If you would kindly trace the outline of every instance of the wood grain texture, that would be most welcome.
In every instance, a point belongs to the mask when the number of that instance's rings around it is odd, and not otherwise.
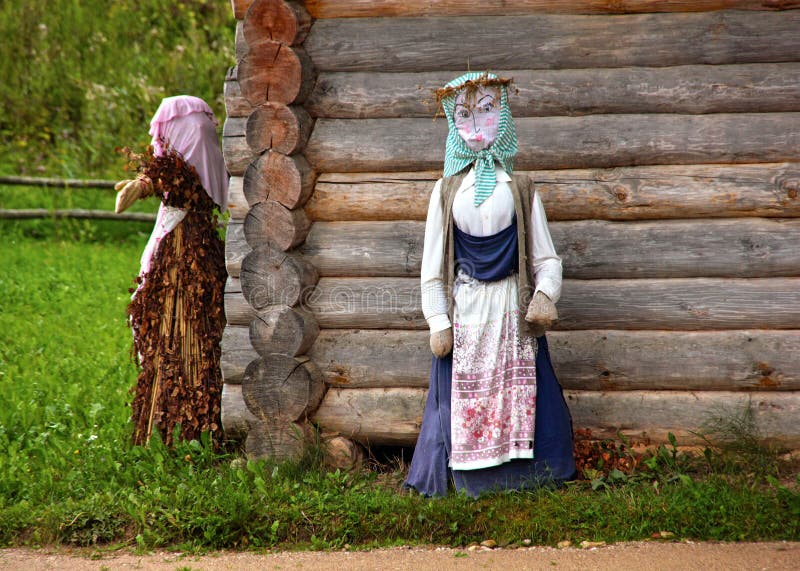
[[[251,345],[262,357],[267,358],[274,353],[289,356],[296,356],[304,354],[309,350],[319,333],[319,327],[312,315],[303,311],[285,306],[271,306],[257,313],[256,317],[251,321],[249,329],[249,340]]]
[[[229,117],[247,117],[251,113],[253,108],[249,101],[241,95],[241,90],[237,79],[227,79],[224,84],[223,92],[225,105],[226,115]]]
[[[242,393],[249,410],[260,420],[294,422],[302,419],[317,407],[325,391],[320,372],[312,362],[305,358],[296,358],[280,355],[271,355],[258,359],[247,366],[242,382]]]
[[[268,200],[252,206],[244,222],[244,231],[247,242],[251,247],[256,248],[266,245],[274,246],[281,250],[286,251],[297,246],[303,242],[309,230],[311,223],[302,209],[290,210],[275,200]]]
[[[226,440],[240,440],[245,438],[253,425],[257,423],[258,419],[250,412],[245,403],[242,394],[241,385],[227,383],[223,385],[221,400],[221,421]]]
[[[235,292],[226,292],[224,298],[225,310],[227,322],[226,326],[239,326],[248,327],[252,319],[255,318],[256,311],[248,302],[241,291]],[[235,278],[238,283],[238,278]]]
[[[589,428],[595,437],[617,437],[618,431],[630,438],[658,443],[667,441],[667,433],[672,432],[683,445],[702,443],[694,433],[714,418],[742,414],[744,407],[751,406],[759,431],[772,440],[791,447],[800,446],[800,425],[795,421],[800,410],[800,395],[796,392],[766,392],[744,393],[720,391],[685,392],[681,391],[566,391],[565,396],[572,415],[574,428]],[[365,444],[414,445],[419,431],[427,390],[419,388],[396,388],[392,389],[329,389],[313,418],[323,430],[336,432]]]
[[[306,159],[301,155],[289,156],[276,152],[266,152],[249,166],[244,177],[244,192],[250,207],[268,200],[274,200],[291,210],[303,206],[313,192],[316,174]]]
[[[345,18],[419,16],[455,16],[524,15],[534,13],[573,14],[614,14],[664,12],[699,12],[725,9],[748,10],[779,10],[800,7],[800,2],[789,0],[608,0],[585,0],[565,2],[560,0],[508,0],[492,3],[477,3],[471,0],[450,0],[433,2],[424,0],[306,0],[305,5],[314,18]]]
[[[306,110],[299,106],[288,106],[281,103],[265,102],[255,109],[247,119],[245,135],[248,144],[255,154],[260,154],[267,150],[271,150],[288,155],[301,151],[305,145],[313,127],[313,121]]]
[[[573,279],[624,278],[741,277],[780,277],[800,275],[800,250],[796,247],[800,234],[800,219],[743,218],[720,220],[675,220],[652,222],[610,222],[593,220],[549,223],[549,228],[556,250],[562,258],[564,277]],[[317,222],[313,226],[300,250],[324,277],[420,276],[425,227],[423,222],[351,222]]]
[[[248,53],[249,49],[244,32],[244,22],[240,20],[236,22],[234,40],[234,54],[237,62],[239,61]]]
[[[229,384],[240,384],[242,380],[247,365],[258,357],[258,356],[250,341],[248,328],[234,325],[229,322],[226,326],[220,343],[221,349],[220,367],[224,383]]]
[[[683,279],[589,280],[565,280],[561,299],[558,303],[560,319],[556,329],[565,330],[594,329],[635,329],[701,330],[730,329],[795,329],[800,321],[800,278],[725,279],[715,278]],[[321,278],[306,306],[314,313],[322,329],[427,329],[421,310],[419,280],[414,278]]]
[[[248,45],[254,49],[259,49],[264,42],[275,41],[290,45],[298,45],[303,42],[311,25],[311,17],[303,7],[296,3],[283,0],[254,0],[248,8],[244,21],[244,35]]]
[[[630,220],[711,217],[800,217],[800,166],[796,163],[717,165],[654,166],[588,170],[518,171],[531,177],[546,209],[548,221],[585,219]],[[431,191],[441,172],[402,172],[398,173],[325,173],[320,176],[305,210],[312,220],[332,221],[425,220]]]
[[[244,136],[238,137],[222,137],[222,145],[223,155],[228,173],[233,176],[242,176],[250,164],[256,157],[248,145]]]
[[[245,449],[249,459],[269,459],[276,462],[297,461],[301,458],[310,440],[311,428],[306,422],[294,423],[276,420],[253,422],[245,442]]]
[[[387,389],[329,389],[319,407],[312,417],[312,421],[319,425],[324,431],[337,432],[343,436],[368,445],[413,445],[420,429],[427,390],[411,388],[389,388]]]
[[[294,103],[301,104],[309,94],[313,86],[313,65],[302,47],[292,48],[280,42],[270,40],[261,42],[258,50],[250,50],[239,62],[237,75],[242,95],[254,106],[270,101],[287,104]]]
[[[796,32],[800,24],[800,11],[754,14],[741,11],[716,12],[605,16],[545,15],[403,18],[323,19],[316,22],[304,45],[318,71],[346,71],[415,72],[465,69],[468,61],[470,69],[557,69],[639,67],[660,67],[696,64],[724,64],[796,61],[800,40]],[[471,38],[454,49],[453,38]]]
[[[235,19],[239,20],[243,20],[248,8],[252,4],[253,0],[230,0],[231,6],[232,11]]]
[[[551,358],[563,388],[583,390],[800,390],[800,371],[795,367],[800,349],[800,330],[778,331],[756,330],[688,332],[654,331],[589,330],[585,331],[554,331],[547,334]],[[348,388],[428,387],[431,361],[428,331],[391,330],[377,331],[347,329],[322,331],[308,355],[321,369],[325,382],[330,386]],[[675,365],[679,354],[680,367]]]
[[[241,290],[249,305],[258,311],[272,305],[284,305],[292,307],[304,300],[318,279],[318,274],[311,264],[297,255],[285,253],[268,246],[263,246],[253,250],[242,260],[241,277]]]
[[[231,219],[228,224],[226,232],[225,249],[226,270],[229,276],[238,278],[240,274],[242,260],[253,249],[247,244],[244,233],[244,227],[243,222]]]
[[[800,113],[749,113],[703,115],[601,115],[578,117],[551,117],[523,118],[515,120],[520,148],[515,160],[515,168],[520,170],[611,167],[636,165],[771,162],[796,160],[800,141]],[[327,172],[354,172],[441,169],[447,126],[444,120],[433,122],[429,119],[319,119],[304,153],[315,170]]]
[[[600,68],[557,70],[493,70],[497,74],[515,80],[508,99],[513,117],[635,113],[665,113],[688,114],[753,112],[800,112],[800,62],[776,63],[709,66],[705,65],[658,68]],[[327,72],[320,74],[305,107],[313,116],[325,118],[370,118],[433,117],[437,110],[433,91],[461,74],[458,70],[438,72],[412,73]]]
[[[226,318],[226,327],[231,326],[249,326],[250,321],[254,317],[256,312],[243,296],[240,278],[238,277],[229,276],[226,281],[224,293],[224,306]]]
[[[235,176],[229,178],[228,195],[228,206],[230,213],[230,218],[229,222],[240,223],[244,220],[249,209],[243,190],[243,178]]]

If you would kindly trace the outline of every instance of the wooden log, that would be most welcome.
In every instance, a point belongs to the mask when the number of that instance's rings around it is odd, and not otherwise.
[[[313,192],[316,174],[308,162],[302,155],[288,156],[281,153],[267,152],[249,167],[244,178],[244,192],[250,206],[254,206],[269,199],[277,201],[291,210],[303,206]]]
[[[254,0],[247,11],[244,21],[244,34],[247,42],[254,50],[259,48],[266,42],[275,41],[290,45],[297,45],[302,44],[311,26],[311,18],[304,8],[296,3],[282,0]]]
[[[299,256],[282,252],[268,246],[262,246],[249,253],[242,262],[241,274],[241,290],[249,304],[256,310],[262,310],[271,305],[284,305],[292,307],[303,301],[318,280],[318,274],[313,266]]]
[[[240,20],[236,22],[234,45],[234,52],[237,62],[241,60],[249,51],[249,49],[244,32],[244,22]]]
[[[602,115],[579,117],[545,117],[516,119],[516,130],[521,143],[514,167],[521,170],[536,169],[588,168],[658,164],[677,164],[771,162],[795,160],[800,143],[800,113],[779,113],[749,114],[742,113],[705,115]],[[317,171],[338,172],[391,171],[437,169],[442,168],[447,126],[444,120],[433,122],[427,119],[319,119],[304,153]]]
[[[646,280],[568,280],[559,307],[561,318],[559,329],[668,329],[691,330],[756,328],[773,329],[794,329],[800,321],[800,278],[739,279],[701,279]]]
[[[304,311],[284,306],[271,306],[259,312],[249,325],[249,342],[262,357],[267,358],[274,353],[289,356],[296,356],[304,354],[310,349],[319,333],[319,328],[313,316]]]
[[[281,250],[286,251],[297,246],[303,242],[309,230],[311,223],[302,209],[290,210],[275,200],[268,200],[252,207],[248,213],[244,223],[244,231],[247,242],[251,247],[256,248],[265,245],[273,245]]]
[[[224,298],[226,317],[228,326],[241,326],[248,327],[250,322],[256,316],[256,311],[247,301],[241,291],[237,292],[226,292]],[[254,349],[254,359],[257,354]]]
[[[223,125],[223,137],[240,137],[246,134],[247,117],[227,117]]]
[[[796,163],[744,165],[700,165],[637,167],[591,170],[521,171],[533,179],[544,204],[549,221],[591,219],[624,220],[758,216],[763,217],[800,217],[800,166]],[[312,220],[341,221],[398,220],[425,220],[431,189],[442,172],[406,172],[402,173],[323,173],[317,181],[314,193],[305,208]]]
[[[243,20],[247,11],[251,4],[252,4],[253,0],[231,0],[231,8],[235,19],[239,20]]]
[[[765,437],[791,447],[800,446],[800,426],[796,421],[800,408],[800,394],[793,392],[765,392],[743,393],[719,391],[684,392],[680,391],[566,391],[565,395],[572,415],[574,428],[589,428],[596,437],[616,437],[618,431],[631,439],[667,442],[667,433],[672,432],[682,445],[703,443],[694,432],[702,430],[704,425],[716,417],[729,418],[742,412],[751,405],[757,426]],[[330,389],[313,418],[323,430],[335,431],[367,444],[415,445],[424,408],[426,390],[418,388],[397,388],[393,389]]]
[[[263,41],[257,50],[252,50],[240,60],[238,67],[238,78],[242,94],[255,107],[266,101],[288,104],[293,103],[301,104],[307,97],[313,87],[313,64],[304,50],[299,47],[291,48],[281,42],[271,41]]]
[[[557,328],[561,330],[594,329],[661,329],[684,330],[745,329],[795,329],[800,321],[800,278],[727,279],[711,278],[687,279],[584,280],[565,280],[561,299],[558,304],[560,319]],[[306,305],[314,314],[322,329],[426,329],[427,325],[422,316],[418,278],[321,278]]]
[[[259,422],[257,418],[249,411],[243,399],[241,385],[237,384],[229,384],[227,383],[223,385],[221,400],[221,420],[226,439],[233,440],[240,440],[246,437],[252,426]]]
[[[554,331],[547,334],[551,358],[563,388],[583,390],[800,390],[800,373],[796,366],[796,356],[800,350],[800,330],[778,331],[759,330],[686,332],[652,331],[589,330],[585,331]],[[381,330],[322,330],[308,355],[321,369],[325,382],[330,386],[348,388],[428,387],[431,362],[428,331]]]
[[[220,364],[223,380],[226,384],[241,384],[246,366],[259,356],[251,344],[249,334],[249,328],[233,325],[229,323],[224,329],[221,341],[221,355]]]
[[[306,358],[297,358],[274,354],[258,359],[249,364],[245,372],[242,383],[242,393],[249,410],[260,420],[280,420],[286,422],[292,422],[301,420],[318,406],[326,389],[319,371],[313,363]]]
[[[572,415],[574,428],[589,427],[595,437],[612,438],[619,432],[631,438],[656,442],[665,442],[670,432],[676,436],[680,445],[705,444],[698,435],[705,431],[707,425],[717,419],[731,419],[742,416],[749,407],[753,413],[756,426],[761,435],[774,442],[795,449],[800,443],[800,430],[796,421],[800,410],[800,395],[796,392],[763,392],[747,393],[725,392],[637,391],[623,391],[614,393],[595,391],[569,391],[566,396]]]
[[[723,64],[796,61],[800,43],[796,30],[800,25],[800,12],[793,11],[753,15],[746,12],[720,12],[605,16],[539,15],[452,18],[444,17],[412,18],[329,19],[318,20],[304,44],[318,71],[347,71],[416,72],[464,69],[468,61],[470,69],[546,69],[642,67],[660,67],[695,64]],[[462,42],[454,50],[453,38],[472,38],[470,42]]]
[[[222,142],[222,148],[226,166],[228,173],[233,176],[239,176],[243,175],[246,169],[256,157],[247,144],[245,137],[223,137]]]
[[[253,106],[242,95],[238,80],[234,79],[227,79],[224,84],[224,98],[227,117],[247,117],[253,111]]]
[[[710,66],[706,65],[659,68],[580,69],[574,70],[519,70],[497,71],[500,75],[513,78],[514,82],[509,101],[513,117],[632,113],[674,113],[683,114],[800,111],[800,62]],[[433,117],[437,108],[432,92],[461,73],[457,71],[419,73],[353,73],[331,72],[320,74],[305,107],[314,117],[337,118],[368,118]]]
[[[727,9],[746,10],[781,10],[799,7],[800,2],[789,0],[637,0],[607,1],[585,0],[565,2],[557,0],[506,0],[502,2],[476,3],[470,0],[452,0],[433,2],[426,0],[306,0],[305,5],[314,18],[335,18],[453,16],[527,15],[533,13],[572,14],[616,14],[662,12],[698,12]]]
[[[241,280],[237,277],[229,276],[226,282],[224,297],[224,304],[227,326],[249,326],[250,321],[255,317],[256,312],[244,297],[241,286]]]
[[[783,277],[800,275],[800,250],[795,246],[800,233],[800,219],[745,218],[718,220],[639,222],[611,222],[592,220],[550,223],[549,228],[556,250],[563,259],[564,277],[573,279],[624,278],[749,277]],[[324,277],[420,276],[425,226],[423,222],[349,222],[315,222],[300,250]]]
[[[242,260],[252,249],[247,243],[244,234],[244,225],[239,221],[231,220],[228,224],[226,233],[225,252],[226,267],[229,276],[238,278],[240,274]]]
[[[426,393],[425,389],[407,388],[392,388],[388,389],[360,389],[356,390],[338,389],[328,390],[321,404],[312,417],[312,421],[326,431],[337,432],[346,437],[368,445],[413,445],[420,428],[425,404]]]
[[[347,438],[339,436],[334,436],[323,439],[325,464],[334,469],[348,471],[357,469],[362,465],[364,458],[364,452],[362,447],[357,443]]]
[[[239,176],[230,177],[229,184],[228,206],[230,213],[230,221],[242,223],[249,209],[249,206],[246,200],[243,189],[243,178]]]
[[[313,121],[306,110],[298,106],[287,106],[281,103],[265,102],[255,109],[247,119],[246,130],[246,141],[255,154],[260,154],[268,149],[287,155],[301,151],[305,145],[313,127]]]
[[[283,422],[279,421],[259,421],[253,424],[248,432],[245,447],[248,456],[252,459],[269,459],[276,462],[297,461],[302,457],[308,443],[310,428],[306,422],[300,423]]]

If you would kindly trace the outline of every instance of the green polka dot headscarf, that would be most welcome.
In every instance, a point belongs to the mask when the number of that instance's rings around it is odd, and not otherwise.
[[[444,166],[444,176],[453,176],[475,162],[475,194],[474,205],[477,207],[491,195],[496,184],[494,161],[498,161],[510,176],[513,171],[513,160],[518,148],[515,128],[509,107],[507,89],[505,85],[497,86],[501,94],[501,107],[497,138],[489,148],[478,151],[471,150],[458,133],[454,119],[455,101],[461,86],[470,81],[477,81],[483,79],[499,79],[496,75],[484,72],[469,72],[447,83],[444,88],[453,91],[441,99],[441,104],[447,118],[449,130],[446,142]]]

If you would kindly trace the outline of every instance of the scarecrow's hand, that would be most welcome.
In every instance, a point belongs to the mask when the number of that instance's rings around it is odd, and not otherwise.
[[[529,305],[525,317],[526,321],[533,325],[534,333],[537,337],[543,335],[545,331],[551,328],[558,319],[558,315],[555,304],[551,301],[549,297],[541,291],[537,291]]]
[[[146,175],[139,175],[136,179],[130,180],[124,180],[117,183],[114,189],[118,191],[116,199],[115,212],[120,213],[125,210],[138,199],[144,196],[148,196],[152,191],[152,182]]]
[[[442,358],[448,355],[452,351],[453,345],[453,335],[452,328],[447,328],[447,329],[440,331],[431,334],[430,341],[430,347],[433,354],[438,358]]]

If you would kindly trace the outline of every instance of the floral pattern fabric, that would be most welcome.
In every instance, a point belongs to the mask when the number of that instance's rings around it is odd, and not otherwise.
[[[480,469],[499,465],[513,459],[533,458],[533,449],[536,405],[536,339],[519,333],[519,315],[516,274],[495,282],[482,282],[460,272],[455,283],[454,337],[451,412],[452,449],[450,465],[453,470]]]

